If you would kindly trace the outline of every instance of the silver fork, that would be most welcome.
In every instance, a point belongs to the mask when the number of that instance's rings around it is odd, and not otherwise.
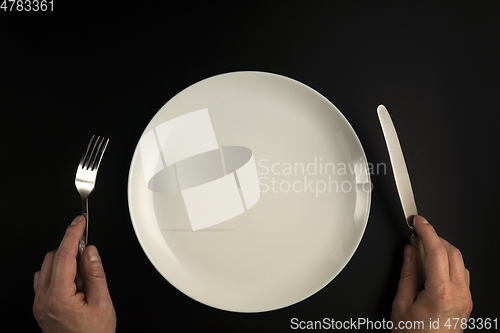
[[[89,224],[88,207],[88,198],[94,188],[98,169],[103,155],[109,141],[109,139],[99,137],[95,138],[95,135],[93,135],[84,154],[83,155],[78,166],[75,179],[75,185],[81,197],[82,207],[82,214],[86,219],[86,225],[84,233],[79,243],[79,255],[81,256],[87,245],[88,239],[88,228]]]

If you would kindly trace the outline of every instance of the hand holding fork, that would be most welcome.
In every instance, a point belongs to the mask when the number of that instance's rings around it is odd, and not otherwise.
[[[33,314],[44,332],[95,332],[110,333],[116,331],[116,313],[108,289],[104,270],[99,253],[94,246],[90,246],[85,250],[88,237],[88,211],[87,200],[95,185],[97,171],[108,140],[93,136],[78,166],[75,183],[82,199],[82,207],[84,218],[80,216],[76,217],[67,229],[58,249],[47,253],[40,269],[34,276],[33,286],[35,293],[35,298],[33,304]]]

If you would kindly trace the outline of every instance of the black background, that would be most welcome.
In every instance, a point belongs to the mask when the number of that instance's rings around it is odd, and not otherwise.
[[[72,218],[80,213],[80,201],[74,185],[75,168],[91,135],[95,133],[112,138],[100,168],[98,185],[91,198],[92,224],[91,241],[100,250],[118,318],[118,332],[163,332],[202,328],[221,331],[276,332],[289,330],[292,317],[307,320],[365,318],[388,321],[408,234],[390,167],[387,175],[372,176],[374,186],[370,216],[362,242],[349,264],[326,288],[302,302],[280,310],[256,314],[233,313],[214,309],[192,300],[170,285],[152,266],[137,241],[128,213],[126,188],[129,167],[136,143],[152,116],[176,93],[204,78],[231,71],[254,70],[282,74],[307,84],[333,102],[344,114],[358,134],[370,163],[390,163],[375,109],[381,102],[388,107],[400,136],[420,213],[428,218],[441,236],[460,248],[470,273],[474,307],[472,318],[496,318],[500,316],[498,276],[499,251],[497,242],[500,229],[498,219],[498,124],[500,8],[496,1],[378,2],[284,2],[264,3],[160,5],[149,2],[65,2],[55,0],[54,13],[0,12],[0,78],[2,206],[1,225],[2,332],[36,332],[38,328],[31,311],[33,298],[32,279],[47,252],[56,248]]]

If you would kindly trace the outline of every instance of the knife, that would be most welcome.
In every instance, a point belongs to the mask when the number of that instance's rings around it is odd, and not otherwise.
[[[422,268],[424,268],[425,258],[425,254],[421,238],[417,235],[413,226],[413,217],[418,215],[417,209],[409,176],[405,161],[396,130],[387,109],[384,105],[380,105],[377,109],[378,116],[381,124],[382,129],[388,149],[394,176],[400,199],[408,227],[411,231],[410,243],[418,249],[422,262]],[[425,270],[423,270],[423,276],[425,281]]]

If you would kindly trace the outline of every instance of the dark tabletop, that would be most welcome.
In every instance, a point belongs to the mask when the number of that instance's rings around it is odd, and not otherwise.
[[[100,250],[117,314],[119,332],[160,332],[204,328],[209,330],[251,332],[278,332],[291,330],[291,319],[308,320],[366,318],[373,321],[388,320],[402,262],[402,250],[409,237],[390,166],[387,173],[371,176],[374,185],[370,215],[364,237],[348,265],[328,286],[304,301],[280,310],[255,314],[241,314],[214,309],[190,299],[167,282],[149,262],[134,233],[127,206],[127,177],[134,149],[148,122],[171,97],[191,84],[216,74],[244,70],[272,72],[296,79],[321,93],[340,109],[355,130],[371,163],[390,163],[376,111],[378,104],[386,104],[398,129],[420,213],[432,223],[439,234],[460,249],[470,273],[475,318],[496,318],[500,316],[498,274],[499,253],[497,241],[500,228],[496,211],[499,204],[498,183],[498,109],[500,86],[500,33],[499,6],[493,1],[441,1],[426,5],[391,2],[293,2],[283,5],[268,3],[231,6],[217,5],[161,6],[138,2],[129,6],[104,2],[68,4],[55,0],[54,12],[22,13],[0,11],[0,79],[2,203],[2,332],[36,332],[37,326],[31,311],[33,298],[32,279],[47,252],[57,248],[67,226],[80,210],[80,200],[73,183],[77,163],[91,135],[97,133],[112,138],[99,172],[99,184],[91,198],[93,219],[91,242]]]

